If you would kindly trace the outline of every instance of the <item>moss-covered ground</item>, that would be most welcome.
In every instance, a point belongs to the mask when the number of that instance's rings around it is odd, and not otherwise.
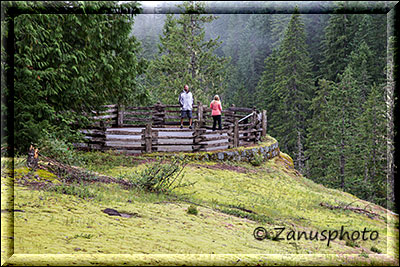
[[[14,159],[14,171],[11,167],[12,159],[2,158],[1,190],[2,228],[2,265],[106,265],[316,265],[398,265],[398,216],[381,207],[359,199],[352,195],[317,184],[303,177],[280,157],[276,157],[256,167],[247,163],[190,161],[185,168],[183,181],[194,185],[178,188],[168,194],[151,193],[113,183],[74,184],[74,190],[50,190],[62,184],[56,176],[45,170],[30,172],[18,158]],[[114,177],[122,177],[153,163],[155,159],[129,157],[130,164],[119,166],[97,162],[101,174]],[[341,227],[351,235],[357,231],[361,236],[353,243],[342,240],[323,240],[322,231],[328,238],[328,233],[340,232]],[[258,240],[253,237],[253,230],[260,225],[275,235],[279,231],[273,228],[284,228],[280,236],[284,239],[279,241],[270,239]],[[358,207],[379,215],[373,216],[342,209],[330,210],[319,203],[345,207]],[[110,216],[102,211],[107,208],[117,209],[120,213],[134,214],[130,217]],[[40,181],[46,186],[34,187],[25,181]],[[197,207],[197,216],[186,211],[191,205]],[[318,231],[318,239],[309,240],[311,230],[313,237]],[[308,240],[303,236],[299,239],[299,232],[305,232]],[[96,166],[87,167],[96,171]],[[363,230],[366,236],[362,241]],[[114,160],[111,154],[109,160]]]

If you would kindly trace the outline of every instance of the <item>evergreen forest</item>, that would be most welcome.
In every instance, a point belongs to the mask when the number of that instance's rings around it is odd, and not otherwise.
[[[9,6],[22,10],[22,14],[12,17],[12,29],[8,20],[2,20],[2,76],[2,153],[25,153],[31,144],[40,144],[53,140],[69,148],[81,137],[78,130],[88,123],[86,114],[102,105],[120,103],[132,105],[151,105],[159,101],[165,104],[178,104],[178,96],[187,83],[196,100],[208,105],[215,93],[221,96],[222,108],[230,106],[251,107],[267,111],[268,134],[278,140],[280,149],[293,158],[295,169],[307,178],[331,188],[339,189],[385,207],[392,207],[394,174],[391,141],[393,137],[392,120],[393,96],[389,94],[392,49],[387,14],[348,12],[347,2],[335,2],[335,14],[302,14],[297,8],[290,14],[205,14],[206,3],[196,1],[186,1],[179,4],[181,14],[140,14],[140,2],[119,3],[118,1],[68,2],[39,1],[35,2],[8,2]],[[375,8],[386,8],[387,2],[375,2]],[[58,12],[31,12],[31,10],[57,10]],[[13,65],[10,65],[9,52],[13,54]]]

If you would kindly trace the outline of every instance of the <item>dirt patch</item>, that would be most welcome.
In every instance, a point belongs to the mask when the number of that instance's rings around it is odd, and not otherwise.
[[[246,169],[248,168],[237,166],[233,166],[225,164],[206,165],[196,164],[190,164],[189,166],[195,167],[199,167],[203,168],[219,170],[226,170],[233,171],[241,173],[252,173],[256,172],[256,170]]]

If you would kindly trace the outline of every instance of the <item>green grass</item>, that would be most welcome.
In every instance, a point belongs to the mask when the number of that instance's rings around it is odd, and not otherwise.
[[[371,219],[364,215],[342,210],[330,210],[320,206],[321,202],[337,205],[344,203],[364,207],[369,203],[347,193],[326,188],[296,174],[294,170],[286,167],[282,159],[275,158],[255,167],[249,163],[226,163],[224,169],[216,168],[220,163],[193,161],[186,167],[182,181],[193,185],[175,189],[167,194],[143,191],[136,188],[125,188],[119,184],[91,183],[81,183],[63,184],[46,172],[33,174],[41,180],[51,180],[49,188],[36,190],[20,184],[19,180],[28,175],[27,170],[20,164],[16,170],[14,192],[9,178],[10,172],[2,169],[2,209],[8,208],[14,196],[14,208],[24,212],[14,212],[14,239],[9,238],[12,233],[7,231],[2,223],[2,246],[14,242],[14,256],[8,260],[7,253],[2,253],[2,263],[7,259],[11,264],[34,263],[36,258],[22,258],[17,255],[36,254],[43,255],[41,261],[57,263],[62,259],[74,261],[68,254],[79,254],[80,263],[90,265],[98,261],[111,264],[106,254],[136,254],[135,258],[122,255],[112,260],[114,264],[186,264],[202,264],[295,265],[343,264],[350,265],[396,265],[398,258],[394,248],[398,245],[398,230],[391,226],[398,225],[398,217],[371,203],[369,207],[387,219]],[[291,229],[295,232],[306,231],[340,230],[343,225],[347,231],[362,231],[365,227],[379,232],[378,240],[356,240],[360,247],[346,245],[345,240],[333,240],[328,248],[326,241],[296,240],[286,240],[276,241],[272,239],[256,240],[252,234],[257,226],[262,226],[274,232],[276,227],[285,227],[284,237]],[[142,163],[131,157],[117,161],[102,165],[103,161],[91,160],[90,170],[111,176],[117,177],[144,170],[150,163]],[[129,218],[108,215],[101,211],[109,207],[123,213],[137,214]],[[2,212],[2,222],[10,221],[10,213]],[[245,171],[228,170],[229,165],[233,168],[239,166]],[[8,166],[10,159],[2,159],[2,166]],[[196,207],[197,215],[190,214],[191,206]],[[87,158],[98,157],[87,154]],[[47,179],[40,179],[41,174]]]

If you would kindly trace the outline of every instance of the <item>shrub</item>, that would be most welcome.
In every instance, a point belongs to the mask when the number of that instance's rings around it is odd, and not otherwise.
[[[56,137],[52,134],[48,134],[41,138],[38,145],[39,153],[47,157],[52,158],[58,161],[66,164],[71,165],[75,164],[80,161],[79,156],[74,152],[74,148],[72,144],[68,143],[61,139]]]
[[[360,257],[369,258],[369,255],[364,251],[362,251],[359,255]]]
[[[140,172],[136,172],[126,178],[135,186],[140,189],[151,192],[169,192],[178,187],[188,186],[192,184],[182,183],[181,182],[184,175],[182,172],[186,165],[188,161],[182,156],[177,156],[169,157],[163,156],[159,162],[152,163],[149,167],[144,170]]]
[[[372,246],[370,250],[373,252],[380,254],[383,253],[381,252],[383,251],[378,248],[374,246]]]
[[[250,162],[253,166],[260,166],[265,160],[263,155],[258,153],[257,153],[253,155],[255,156],[254,157]]]
[[[188,214],[197,215],[198,213],[197,207],[193,205],[190,205],[187,210],[187,212]]]
[[[354,240],[346,239],[346,243],[345,244],[346,246],[355,247],[359,247],[359,246],[356,242],[352,241]]]

